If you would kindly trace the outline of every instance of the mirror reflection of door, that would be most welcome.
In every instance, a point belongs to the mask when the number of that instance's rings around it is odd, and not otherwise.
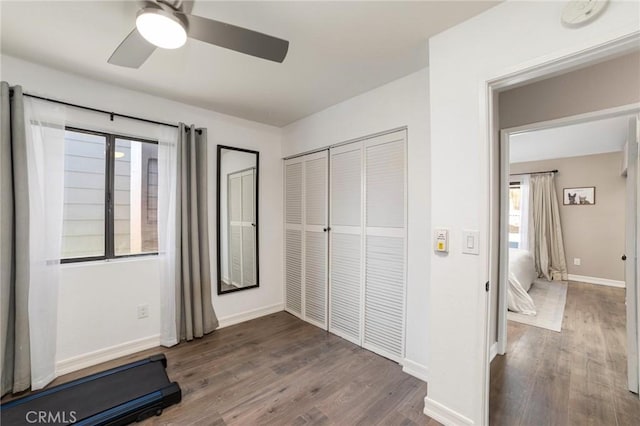
[[[254,206],[255,192],[255,168],[250,169],[229,174],[227,183],[228,193],[228,227],[230,231],[229,240],[229,284],[237,288],[255,285],[255,258],[254,254],[255,238]]]
[[[219,146],[218,153],[218,294],[226,293],[258,286],[259,282],[257,199],[258,201],[258,152]]]

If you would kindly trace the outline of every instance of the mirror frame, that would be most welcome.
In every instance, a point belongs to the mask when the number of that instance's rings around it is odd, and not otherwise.
[[[217,145],[217,169],[216,202],[217,216],[216,220],[217,226],[216,232],[217,246],[217,295],[223,295],[233,293],[239,291],[247,290],[259,287],[260,283],[259,250],[259,151],[223,145]],[[256,281],[255,285],[222,291],[221,268],[221,204],[220,200],[221,194],[221,168],[222,150],[231,150],[255,154],[256,158],[255,191],[255,238],[256,248],[255,259],[256,263],[255,267]]]

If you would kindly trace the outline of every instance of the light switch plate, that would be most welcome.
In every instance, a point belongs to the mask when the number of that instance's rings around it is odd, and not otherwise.
[[[462,230],[462,253],[466,254],[479,255],[479,231],[471,230]]]

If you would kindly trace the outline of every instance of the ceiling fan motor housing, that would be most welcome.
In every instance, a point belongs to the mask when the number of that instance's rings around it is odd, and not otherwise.
[[[145,7],[138,11],[137,16],[147,13],[153,13],[157,14],[162,15],[177,22],[188,32],[188,20],[186,15],[181,12],[163,4],[165,2],[161,2],[157,3],[150,3]]]

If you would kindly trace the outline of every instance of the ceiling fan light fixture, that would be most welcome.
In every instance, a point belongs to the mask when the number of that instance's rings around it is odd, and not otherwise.
[[[175,49],[184,45],[187,39],[186,26],[181,20],[172,13],[162,9],[150,8],[144,8],[138,12],[136,20],[136,27],[139,33],[150,43],[161,48],[170,49]]]

